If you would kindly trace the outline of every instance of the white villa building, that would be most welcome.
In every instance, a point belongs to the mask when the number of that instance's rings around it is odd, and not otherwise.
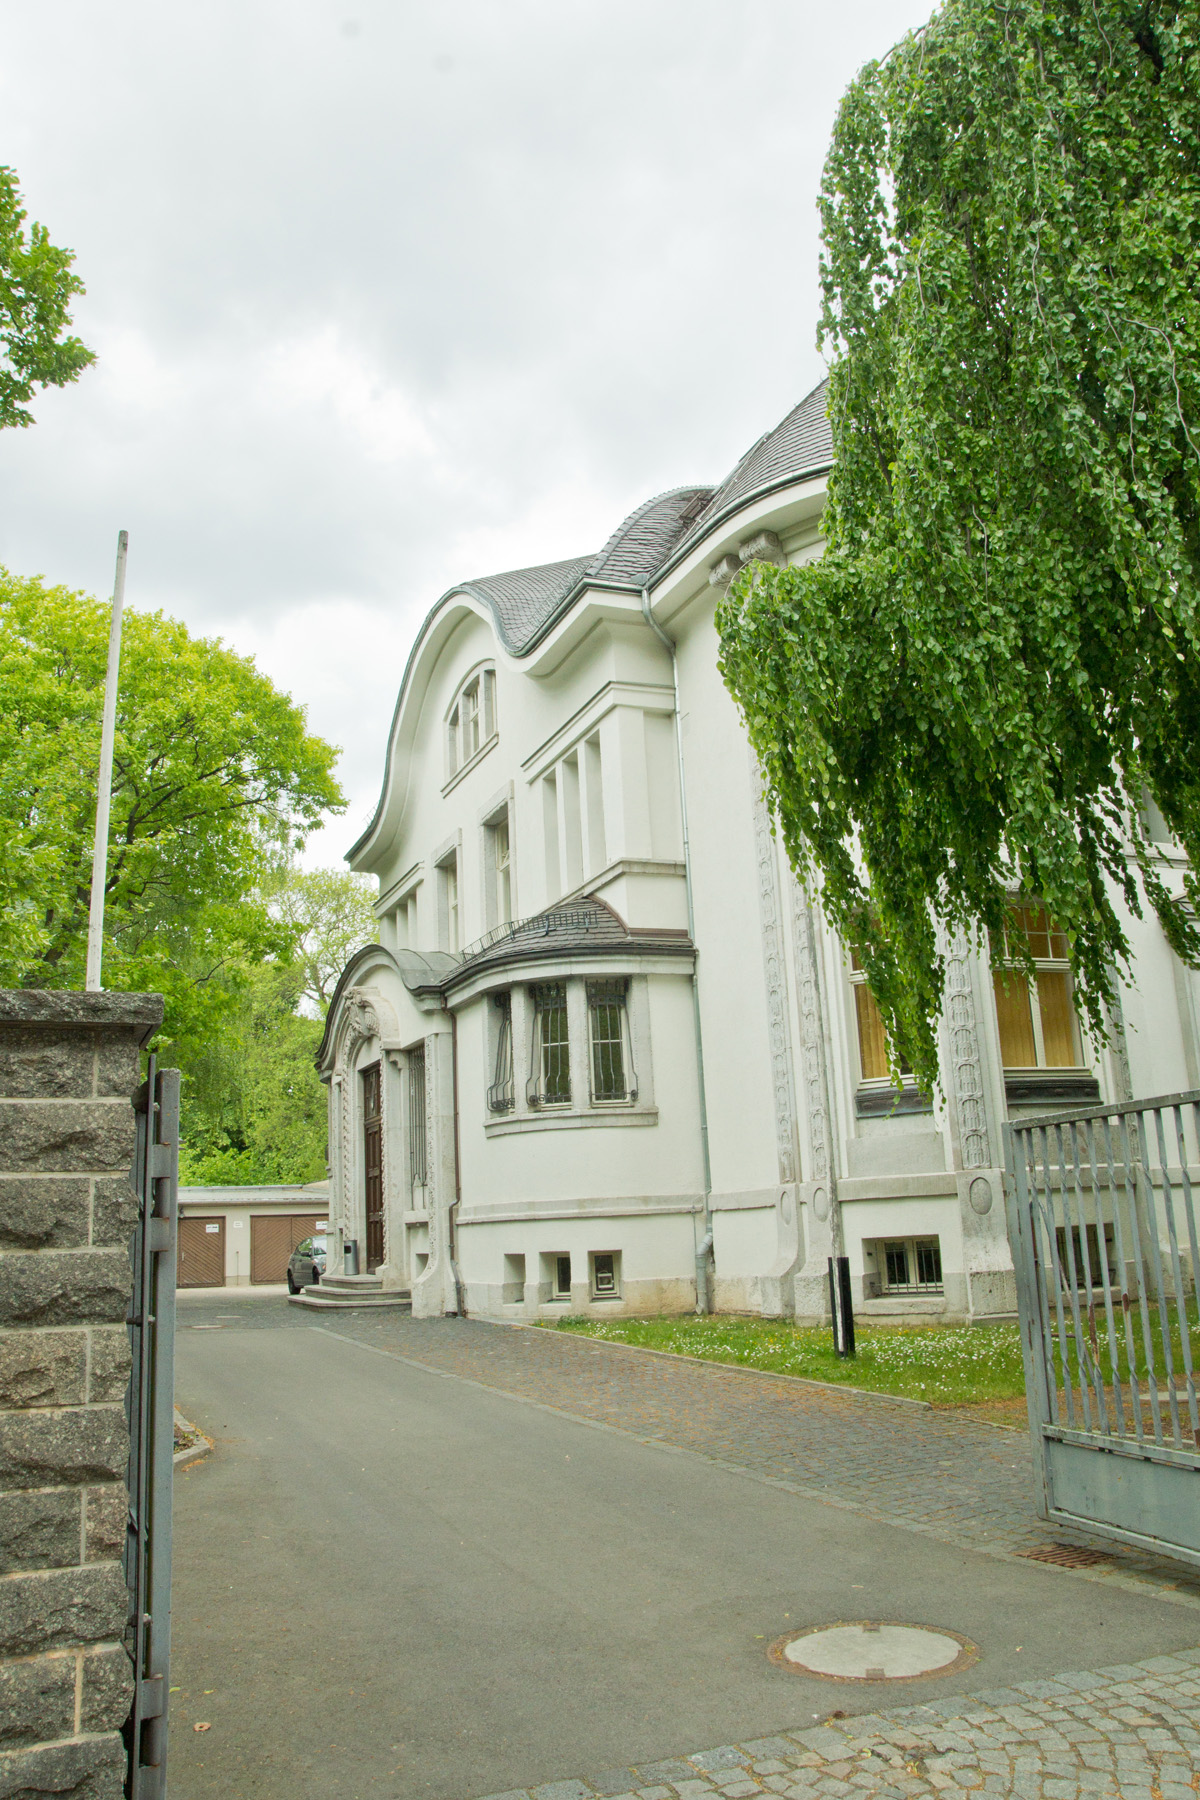
[[[1106,1049],[1088,1042],[1075,1017],[1063,944],[1032,904],[1023,912],[1039,974],[1033,986],[996,985],[986,958],[951,943],[941,1041],[944,1099],[890,1086],[875,1004],[839,941],[800,891],[773,834],[738,712],[718,673],[714,607],[746,559],[802,562],[817,557],[831,447],[822,386],[757,443],[718,488],[685,487],[645,502],[595,555],[465,582],[437,600],[419,632],[400,687],[377,812],[347,860],[378,877],[378,941],[350,959],[331,1007],[318,1062],[330,1096],[330,1274],[350,1240],[386,1289],[411,1289],[414,1312],[516,1319],[722,1309],[816,1320],[828,1315],[827,1258],[849,1256],[856,1305],[865,1313],[979,1319],[1016,1308],[1001,1179],[1005,1117],[1200,1086],[1196,979],[1174,957],[1154,919],[1130,923],[1137,965]],[[1177,852],[1163,841],[1164,868],[1179,871]]]

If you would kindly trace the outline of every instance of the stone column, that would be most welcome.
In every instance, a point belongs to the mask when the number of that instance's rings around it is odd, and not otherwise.
[[[163,1019],[160,995],[0,990],[0,1574],[0,1794],[87,1793],[89,1800],[118,1800],[124,1790],[126,1751],[119,1731],[131,1707],[132,1669],[123,1641],[131,1603],[120,1561],[126,1540],[128,1435],[124,1404],[131,1362],[126,1317],[132,1290],[129,1245],[137,1210],[131,1175],[136,1120],[129,1100],[140,1082],[140,1048]]]
[[[451,1210],[455,1202],[454,1083],[452,1033],[440,1017],[425,1039],[426,1085],[426,1116],[427,1206],[429,1217],[429,1262],[423,1275],[412,1286],[414,1317],[440,1316],[457,1307],[456,1287],[451,1256]]]
[[[940,1056],[948,1102],[963,1248],[963,1270],[959,1292],[948,1273],[945,1290],[949,1304],[973,1319],[1016,1311],[1016,1289],[1006,1225],[1002,1133],[1006,1110],[995,1026],[991,1025],[992,1001],[986,966],[961,932],[945,945],[946,973],[945,1001],[940,1026]]]
[[[842,1239],[837,1191],[838,1155],[832,1099],[831,1054],[826,1022],[816,906],[793,879],[791,890],[794,959],[797,975],[801,1046],[801,1065],[807,1132],[805,1179],[798,1190],[803,1206],[802,1263],[796,1274],[794,1308],[797,1323],[822,1324],[829,1319],[828,1259],[841,1253]]]

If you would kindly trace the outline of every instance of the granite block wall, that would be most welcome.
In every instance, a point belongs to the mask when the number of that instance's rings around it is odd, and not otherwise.
[[[126,1318],[132,1287],[129,1247],[137,1210],[130,1177],[136,1137],[131,1097],[142,1079],[140,1050],[162,1019],[162,998],[157,995],[0,990],[0,1796],[66,1794],[81,1800],[120,1800],[127,1758],[120,1730],[130,1708],[133,1675],[124,1642],[130,1602],[121,1564],[126,1525],[128,1437],[125,1403],[130,1361]]]

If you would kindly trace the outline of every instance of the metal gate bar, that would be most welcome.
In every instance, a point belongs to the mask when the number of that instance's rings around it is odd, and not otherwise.
[[[131,1591],[130,1651],[134,1666],[134,1700],[127,1731],[129,1762],[126,1792],[130,1800],[165,1800],[169,1676],[172,1495],[174,1442],[174,1352],[180,1074],[174,1070],[158,1070],[152,1055],[147,1080],[133,1100],[138,1122],[134,1177],[138,1200],[138,1220],[133,1245],[134,1288],[129,1319],[132,1359],[129,1399],[130,1449],[129,1477],[130,1503],[124,1570]]]
[[[1192,1336],[1200,1258],[1195,1176],[1200,1160],[1200,1095],[1197,1091],[1057,1116],[1013,1121],[1005,1127],[1010,1238],[1016,1270],[1028,1399],[1042,1516],[1200,1562],[1200,1410]]]

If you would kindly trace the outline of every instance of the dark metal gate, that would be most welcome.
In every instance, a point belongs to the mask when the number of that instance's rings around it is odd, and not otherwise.
[[[167,1711],[169,1679],[171,1544],[174,1431],[174,1350],[180,1074],[174,1070],[158,1070],[151,1056],[148,1080],[136,1094],[137,1136],[134,1177],[140,1211],[134,1241],[134,1289],[129,1320],[132,1354],[129,1413],[131,1445],[129,1470],[130,1510],[124,1565],[131,1596],[129,1646],[135,1673],[134,1703],[127,1729],[129,1768],[126,1791],[131,1800],[162,1800],[166,1793]]]
[[[1047,1118],[1014,1121],[1006,1127],[1008,1224],[1015,1266],[1040,1515],[1050,1520],[1200,1565],[1200,1415],[1196,1382],[1198,1235],[1196,1187],[1200,1177],[1200,1090]]]

